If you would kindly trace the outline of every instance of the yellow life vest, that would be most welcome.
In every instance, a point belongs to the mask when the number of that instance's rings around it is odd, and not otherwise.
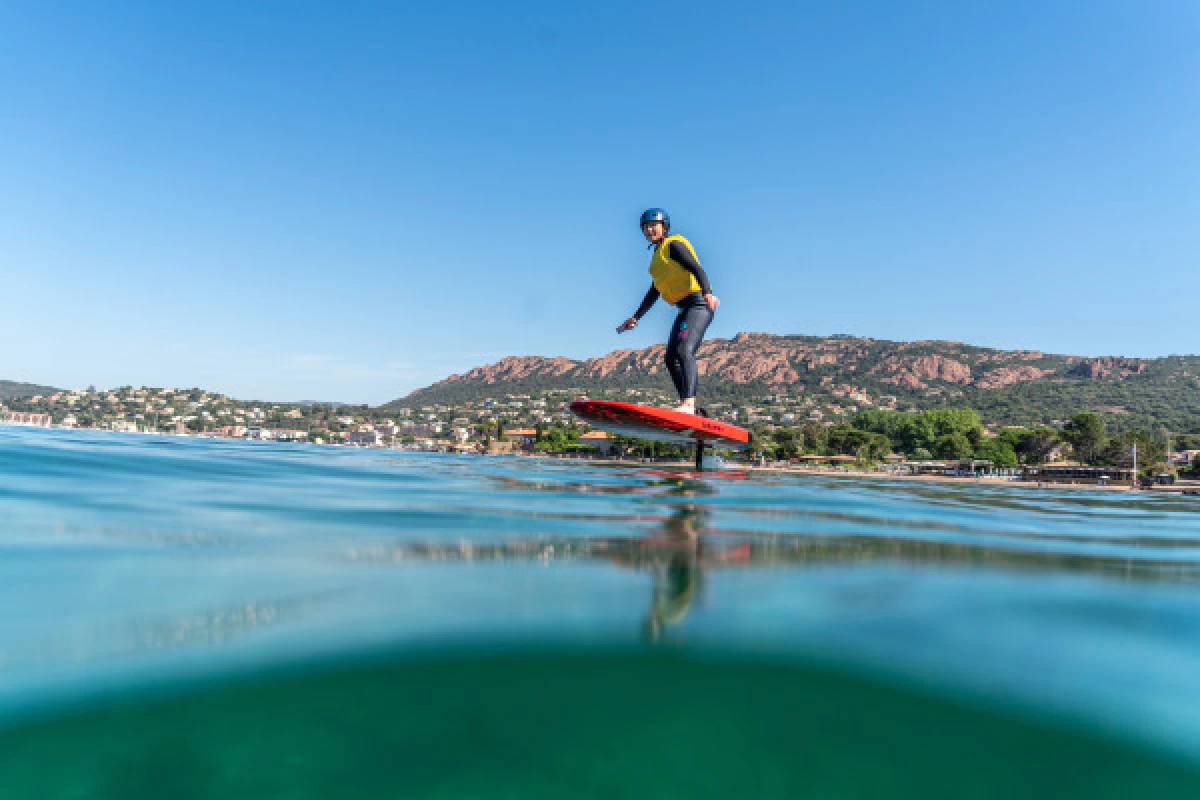
[[[685,237],[678,235],[671,235],[663,239],[655,249],[649,269],[653,284],[665,301],[673,304],[696,292],[701,291],[701,287],[695,276],[681,265],[670,258],[670,242],[680,241],[698,262],[694,249]]]

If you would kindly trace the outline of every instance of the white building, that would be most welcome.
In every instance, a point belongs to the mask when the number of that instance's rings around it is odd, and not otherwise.
[[[349,432],[346,440],[348,444],[359,446],[382,446],[382,436],[378,431],[372,430],[358,430]]]

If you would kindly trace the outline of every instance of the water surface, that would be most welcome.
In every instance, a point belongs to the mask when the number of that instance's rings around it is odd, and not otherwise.
[[[710,474],[510,458],[466,457],[253,442],[0,428],[0,602],[13,612],[0,619],[0,750],[0,791],[6,796],[332,796],[340,784],[353,796],[611,796],[625,786],[652,796],[793,796],[965,795],[1195,796],[1200,745],[1200,498],[805,476]]]

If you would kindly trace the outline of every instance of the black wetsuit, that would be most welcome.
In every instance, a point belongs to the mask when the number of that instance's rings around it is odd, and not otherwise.
[[[672,241],[669,247],[670,258],[695,276],[702,290],[687,296],[675,304],[679,311],[671,330],[666,349],[665,357],[666,365],[681,399],[696,397],[698,373],[695,354],[714,315],[704,300],[704,295],[711,293],[711,288],[706,274],[688,248],[679,241]],[[633,317],[640,320],[661,295],[652,285]]]

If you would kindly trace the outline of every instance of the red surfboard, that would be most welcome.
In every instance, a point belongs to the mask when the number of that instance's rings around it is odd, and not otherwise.
[[[742,428],[705,417],[649,406],[618,402],[594,400],[580,400],[570,403],[570,411],[592,426],[618,435],[679,444],[710,444],[717,447],[735,448],[747,445],[750,433]]]

